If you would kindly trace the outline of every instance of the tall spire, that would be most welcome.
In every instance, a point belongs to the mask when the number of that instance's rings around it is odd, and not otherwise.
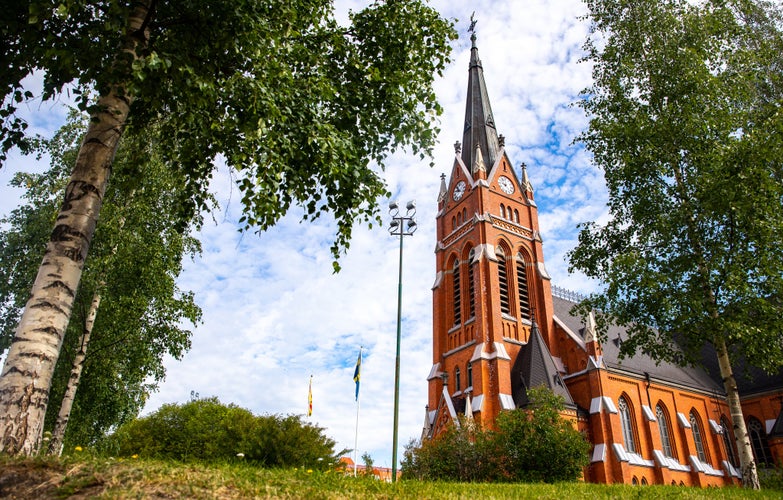
[[[475,161],[478,147],[486,164],[491,168],[497,159],[500,148],[500,144],[485,84],[482,65],[478,55],[474,26],[475,20],[471,25],[471,39],[472,43],[466,104],[466,109],[462,145],[462,160],[467,167],[471,168]]]

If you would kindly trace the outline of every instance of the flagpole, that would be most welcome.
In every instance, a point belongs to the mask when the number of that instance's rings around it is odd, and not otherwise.
[[[354,458],[354,477],[358,476],[357,475],[358,461],[358,435],[359,413],[360,405],[359,396],[358,385],[357,386],[356,399],[356,412],[355,435]],[[360,348],[359,359],[357,363],[357,373],[360,377],[361,364],[362,352],[363,347],[361,345]]]

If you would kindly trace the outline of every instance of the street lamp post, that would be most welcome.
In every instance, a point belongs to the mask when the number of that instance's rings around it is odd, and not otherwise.
[[[405,215],[400,214],[397,201],[391,201],[389,205],[389,212],[392,218],[389,228],[390,235],[399,236],[399,266],[398,297],[395,375],[394,410],[392,472],[392,482],[396,482],[397,476],[397,456],[398,434],[399,402],[400,358],[401,330],[402,277],[403,247],[403,237],[412,235],[418,229],[414,217],[416,213],[416,206],[415,201],[409,201],[406,206],[406,211]]]

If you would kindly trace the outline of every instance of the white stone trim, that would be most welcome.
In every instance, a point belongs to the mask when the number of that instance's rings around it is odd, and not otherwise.
[[[680,425],[680,426],[686,429],[691,429],[691,425],[690,423],[683,413],[679,412],[677,414],[678,423],[679,421]]]
[[[606,451],[606,446],[603,442],[595,445],[592,455],[591,459],[591,463],[597,462],[601,462],[605,461]]]
[[[653,450],[653,454],[655,459],[658,463],[660,467],[664,467],[674,471],[689,472],[691,468],[687,465],[681,464],[674,459],[675,458],[665,456],[662,451],[658,450]]]
[[[512,410],[516,408],[512,395],[508,394],[504,394],[500,393],[499,396],[502,409],[507,410]]]
[[[647,420],[653,422],[657,422],[657,420],[650,407],[646,406],[647,405],[642,405],[642,410],[644,415]]]

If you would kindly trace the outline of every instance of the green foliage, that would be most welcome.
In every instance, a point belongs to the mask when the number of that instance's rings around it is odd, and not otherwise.
[[[149,39],[133,64],[120,52],[128,18],[135,3],[119,0],[50,2],[37,0],[9,7],[6,19],[12,24],[0,33],[0,44],[7,49],[0,56],[0,163],[9,147],[27,144],[24,122],[15,116],[17,106],[33,96],[25,95],[21,80],[37,68],[44,77],[44,100],[68,88],[77,95],[83,109],[91,108],[91,90],[103,94],[114,85],[133,98],[128,130],[145,130],[153,122],[163,128],[165,163],[182,171],[186,188],[180,194],[189,211],[204,206],[206,189],[218,154],[235,170],[245,210],[241,223],[263,230],[273,225],[293,206],[300,206],[307,220],[332,212],[338,225],[334,254],[347,247],[354,221],[377,221],[377,200],[388,193],[379,171],[389,153],[404,146],[423,157],[431,154],[437,133],[436,118],[441,112],[431,83],[449,61],[450,41],[457,36],[450,23],[421,0],[377,1],[350,15],[351,24],[344,28],[334,20],[332,0],[212,0],[140,2],[154,5],[144,23]],[[140,39],[143,33],[130,33],[125,38]]]
[[[182,180],[163,166],[156,152],[155,129],[151,127],[143,137],[131,133],[115,158],[113,181],[105,196],[101,225],[96,233],[55,372],[46,421],[50,429],[57,416],[70,375],[72,359],[80,348],[81,336],[94,293],[99,293],[102,298],[66,434],[67,446],[88,445],[119,424],[134,417],[165,375],[162,358],[167,355],[179,359],[190,346],[191,332],[183,326],[185,322],[197,323],[202,315],[192,293],[179,290],[176,280],[182,269],[182,259],[199,252],[199,243],[188,235],[189,228],[200,224],[200,217],[180,220],[181,212],[173,209]],[[31,153],[51,157],[51,169],[40,174],[18,173],[11,183],[25,189],[24,203],[0,221],[7,229],[0,232],[0,349],[5,350],[10,343],[26,301],[61,202],[61,191],[66,183],[86,126],[86,116],[75,113],[51,139],[36,138],[31,144]]]
[[[746,0],[689,2],[682,0],[606,1],[587,1],[595,35],[587,42],[588,60],[594,64],[592,86],[580,103],[590,116],[589,128],[580,137],[605,175],[609,193],[610,220],[606,225],[582,224],[578,246],[570,254],[571,267],[603,282],[606,289],[583,304],[581,310],[599,309],[605,320],[629,327],[620,351],[627,356],[641,349],[658,360],[686,363],[699,362],[703,345],[712,343],[719,353],[726,344],[734,361],[744,357],[748,364],[773,372],[783,364],[783,214],[783,132],[783,34],[779,4]]]
[[[402,464],[403,477],[411,479],[442,480],[474,482],[510,481],[515,482],[545,482],[574,481],[582,475],[582,468],[589,464],[588,454],[590,445],[581,433],[575,430],[570,422],[561,417],[559,413],[563,408],[563,399],[544,388],[534,388],[528,391],[531,402],[528,408],[501,412],[497,419],[497,431],[477,429],[473,423],[462,419],[459,427],[453,425],[436,438],[420,443],[413,441],[407,445]]]
[[[573,481],[581,476],[583,467],[589,465],[590,444],[581,433],[574,429],[572,423],[562,417],[558,412],[564,409],[562,398],[542,387],[528,390],[530,405],[523,410],[501,412],[496,421],[498,429],[496,439],[501,439],[499,448],[504,460],[505,473],[510,481],[543,482]]]
[[[761,467],[758,472],[761,488],[765,490],[775,490],[783,493],[783,462],[779,462],[773,467]]]
[[[281,416],[277,415],[255,416],[249,411],[231,404],[225,406],[215,398],[193,400],[184,404],[170,404],[145,417],[136,419],[121,426],[100,444],[99,449],[108,454],[188,461],[192,460],[215,461],[240,460],[266,467],[304,467],[315,470],[324,470],[334,467],[341,453],[335,455],[334,446],[335,442],[323,434],[324,429],[302,421],[300,416]]]

